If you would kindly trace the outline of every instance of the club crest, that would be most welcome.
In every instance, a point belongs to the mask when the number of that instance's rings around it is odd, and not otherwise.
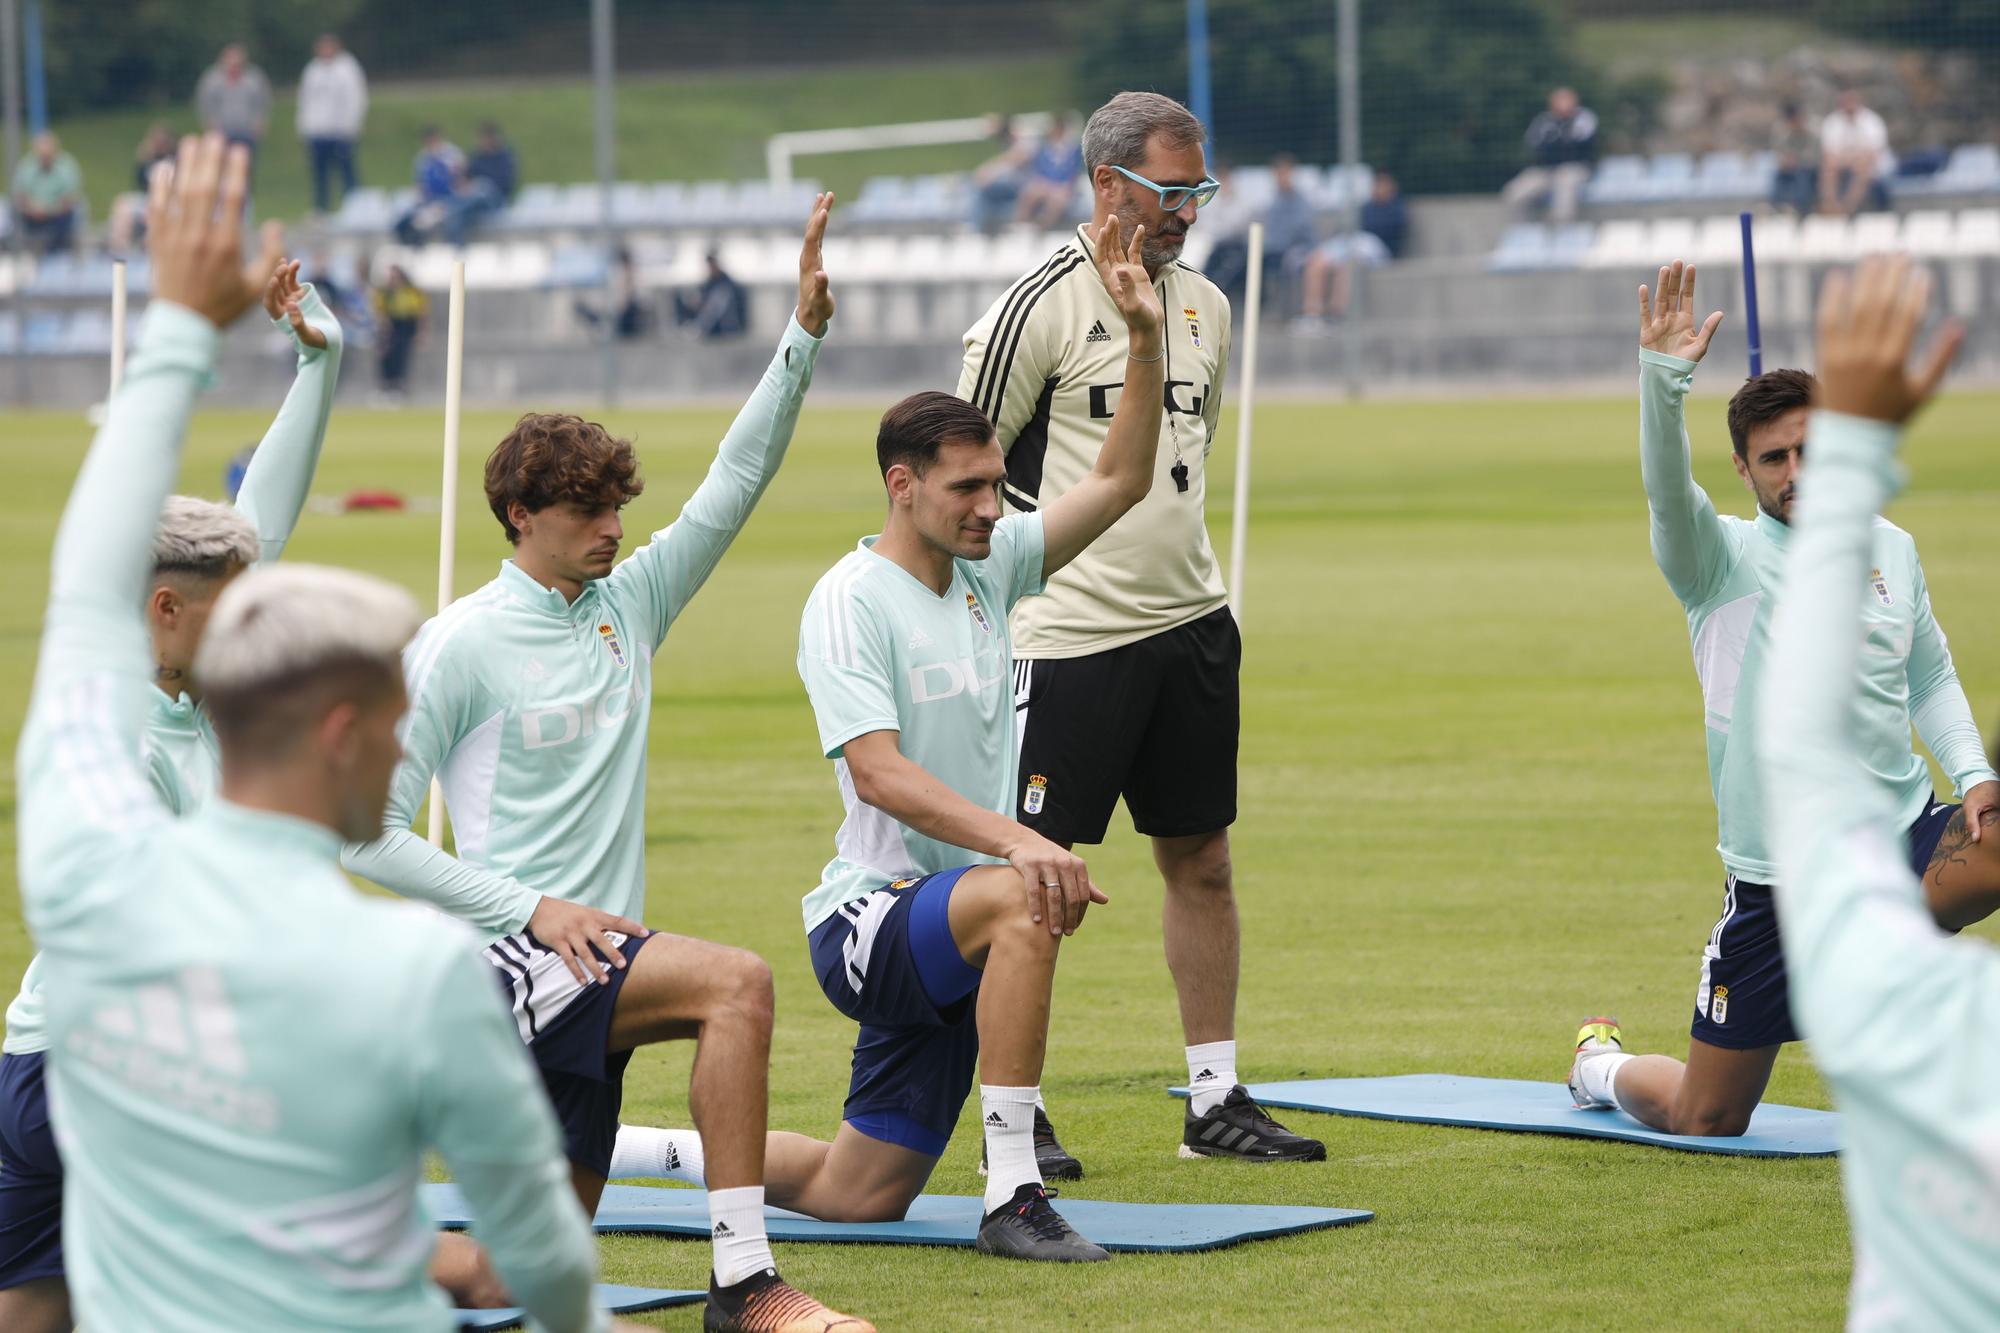
[[[1184,307],[1183,313],[1186,320],[1191,344],[1197,348],[1202,347],[1201,333],[1197,309],[1190,307]]]
[[[1872,569],[1870,576],[1870,585],[1881,604],[1886,607],[1893,607],[1895,603],[1882,572],[1878,569]]]
[[[1025,788],[1022,805],[1024,812],[1031,815],[1040,813],[1043,808],[1048,785],[1047,777],[1040,774],[1034,774],[1029,777]]]
[[[627,667],[627,660],[614,628],[609,622],[599,624],[598,631],[602,640],[609,649],[617,666],[621,668]]]
[[[992,633],[991,625],[973,593],[967,593],[965,599],[970,613],[975,622],[982,631],[988,635]]]

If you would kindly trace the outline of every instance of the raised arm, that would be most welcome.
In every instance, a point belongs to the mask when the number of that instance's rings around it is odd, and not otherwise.
[[[1656,301],[1645,285],[1640,286],[1641,470],[1650,516],[1650,542],[1655,559],[1676,597],[1690,605],[1707,599],[1727,574],[1728,547],[1713,502],[1693,479],[1683,408],[1696,364],[1704,357],[1723,316],[1718,310],[1697,326],[1694,314],[1695,267],[1677,261],[1659,270]]]
[[[1153,481],[1164,401],[1164,334],[1162,305],[1140,258],[1145,227],[1135,226],[1129,245],[1120,245],[1119,219],[1112,214],[1094,239],[1094,261],[1099,275],[1125,323],[1128,337],[1126,376],[1105,442],[1091,471],[1057,499],[1043,507],[1044,578],[1063,568],[1148,494]]]
[[[1923,1059],[1926,1047],[1968,1039],[1953,1014],[1976,1024],[1992,1022],[1968,1011],[1967,972],[1992,967],[1974,948],[1942,937],[1930,920],[1920,885],[1906,865],[1894,801],[1862,766],[1854,726],[1861,646],[1860,615],[1871,547],[1872,520],[1900,482],[1894,454],[1901,426],[1934,391],[1963,335],[1953,329],[1915,375],[1904,370],[1929,296],[1929,277],[1899,260],[1869,260],[1852,281],[1843,273],[1828,278],[1820,313],[1820,398],[1810,426],[1807,460],[1766,667],[1759,751],[1780,865],[1777,890],[1787,958],[1794,978],[1794,1010],[1823,1067],[1835,1077],[1880,1076]]]
[[[1920,562],[1917,566],[1917,600],[1908,674],[1910,712],[1916,730],[1966,805],[1965,822],[1975,842],[1983,839],[1982,814],[2000,805],[2000,782],[1987,758],[1972,711],[1950,655],[1947,640],[1934,614]]]
[[[298,282],[299,261],[280,261],[264,290],[263,305],[274,326],[287,334],[298,353],[294,383],[253,456],[235,504],[257,528],[264,562],[278,560],[293,531],[308,495],[328,425],[341,363],[344,339],[342,328],[311,285]]]
[[[115,878],[90,873],[119,842],[141,836],[166,812],[144,773],[140,744],[152,663],[140,608],[151,566],[152,536],[178,470],[186,425],[214,358],[219,331],[249,307],[276,257],[277,231],[267,227],[264,256],[246,272],[241,260],[241,210],[248,176],[247,154],[211,137],[183,140],[174,170],[155,172],[148,213],[156,296],[146,315],[137,350],[84,462],[60,522],[52,557],[53,574],[35,681],[17,763],[22,889],[32,928],[44,949],[67,948],[116,886]]]
[[[834,306],[821,248],[834,197],[829,193],[817,196],[800,255],[799,303],[777,352],[759,384],[726,433],[706,477],[684,505],[678,518],[620,565],[609,577],[619,590],[650,612],[651,651],[657,651],[670,625],[704,583],[747,520],[781,464],[790,444]]]

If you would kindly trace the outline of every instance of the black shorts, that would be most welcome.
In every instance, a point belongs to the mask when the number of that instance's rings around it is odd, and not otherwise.
[[[516,1025],[538,1068],[561,1129],[567,1160],[600,1176],[608,1174],[620,1118],[623,1079],[632,1051],[610,1052],[610,1034],[617,998],[630,971],[599,962],[609,976],[605,983],[581,984],[562,958],[524,930],[498,940],[484,951],[510,1006]],[[630,964],[652,936],[633,937],[607,932]]]
[[[1103,841],[1116,801],[1123,795],[1138,833],[1156,838],[1210,834],[1235,822],[1242,644],[1234,618],[1226,606],[1187,624],[1103,653],[1073,658],[1021,660],[1016,663],[1017,724],[1021,727],[1019,820],[1054,842],[1092,844]]]
[[[49,1120],[44,1073],[43,1052],[0,1055],[0,1291],[40,1279],[64,1276],[61,1232],[63,1171]]]

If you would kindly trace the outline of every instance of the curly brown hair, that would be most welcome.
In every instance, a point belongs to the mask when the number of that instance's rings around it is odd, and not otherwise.
[[[1817,387],[1816,378],[1808,372],[1797,369],[1777,369],[1748,380],[1733,395],[1728,406],[1727,419],[1735,454],[1747,458],[1749,431],[1774,420],[1795,408],[1809,406]]]
[[[507,517],[510,504],[520,502],[532,514],[562,502],[590,509],[623,505],[644,490],[631,441],[612,436],[602,425],[568,414],[526,413],[489,456],[485,468],[485,492],[491,508],[512,543],[518,544],[520,534]]]

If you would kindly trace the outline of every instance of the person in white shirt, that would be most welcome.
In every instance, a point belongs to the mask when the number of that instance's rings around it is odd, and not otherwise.
[[[1878,210],[1887,208],[1886,179],[1893,173],[1895,160],[1890,149],[1886,125],[1880,115],[1862,104],[1859,93],[1850,89],[1840,93],[1835,111],[1827,116],[1821,127],[1820,212],[1849,217],[1864,206]]]
[[[314,57],[303,70],[298,89],[297,128],[307,148],[313,182],[314,211],[324,213],[330,211],[330,179],[336,172],[340,175],[342,200],[357,187],[353,153],[365,120],[368,94],[366,77],[357,59],[344,48],[338,36],[327,32],[316,39]]]

